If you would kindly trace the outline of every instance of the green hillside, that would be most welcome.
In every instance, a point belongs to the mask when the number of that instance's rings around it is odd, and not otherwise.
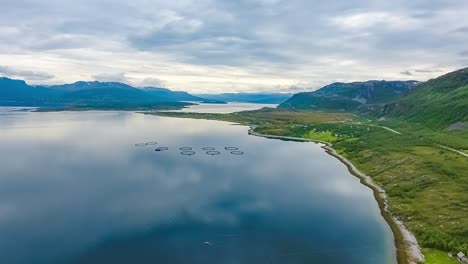
[[[468,122],[468,67],[460,70],[453,72],[417,85],[411,92],[394,102],[383,105],[380,111],[380,115],[386,117],[400,118],[409,121],[415,122],[435,128],[445,128],[452,124],[459,122]]]
[[[343,111],[353,111],[370,104],[375,104],[388,102],[400,96],[409,92],[417,83],[416,81],[366,81],[368,82],[335,83],[328,85],[316,91],[296,94],[288,100],[281,104],[279,108],[285,109],[302,110],[320,110]]]

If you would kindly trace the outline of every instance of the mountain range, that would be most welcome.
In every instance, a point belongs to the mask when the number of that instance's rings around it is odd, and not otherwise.
[[[7,106],[70,107],[107,108],[120,107],[127,108],[135,106],[149,106],[157,108],[165,104],[171,107],[179,107],[184,106],[180,102],[190,101],[215,103],[234,102],[265,103],[281,103],[277,108],[296,111],[307,110],[354,112],[380,118],[397,118],[410,121],[423,123],[442,128],[458,123],[465,125],[468,121],[468,68],[464,68],[425,82],[411,81],[373,81],[343,83],[339,82],[327,85],[315,91],[295,94],[271,93],[233,93],[193,95],[183,91],[172,91],[166,88],[152,87],[137,88],[123,83],[115,82],[81,81],[70,84],[47,86],[31,86],[24,81],[0,77],[0,105]]]
[[[116,82],[80,81],[69,84],[46,86],[37,86],[29,85],[24,81],[0,77],[0,105],[15,106],[60,107],[58,106],[89,107],[143,105],[158,103],[191,102],[217,103],[234,102],[242,102],[272,104],[278,104],[288,99],[292,94],[272,93],[234,93],[212,94],[195,95],[182,91],[173,91],[165,88],[155,87],[147,87],[137,88],[124,83]]]
[[[0,105],[17,106],[86,106],[90,107],[94,106],[125,105],[141,105],[159,103],[169,103],[186,101],[220,103],[222,102],[217,101],[194,96],[186,92],[176,91],[172,91],[166,88],[152,87],[137,88],[123,83],[115,82],[101,82],[95,81],[89,82],[81,81],[70,84],[47,86],[32,86],[21,80],[16,80],[3,77],[0,80]]]
[[[296,94],[280,105],[280,108],[301,109],[326,110],[342,110],[346,111],[355,110],[364,105],[380,103],[389,101],[410,91],[419,82],[415,81],[373,81],[345,83],[333,83],[317,90],[312,92],[305,92]]]
[[[343,111],[370,115],[379,118],[396,118],[421,123],[435,127],[443,128],[455,123],[463,123],[468,122],[468,68],[464,68],[425,82],[409,81],[375,81],[344,83],[333,83],[315,91],[296,94],[277,107],[281,109],[300,110]]]

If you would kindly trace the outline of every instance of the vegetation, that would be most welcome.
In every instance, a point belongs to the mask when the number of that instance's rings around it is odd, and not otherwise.
[[[449,255],[445,252],[439,251],[440,250],[428,249],[424,249],[423,252],[425,256],[426,260],[426,263],[437,264],[459,264],[459,262],[453,257],[447,256]]]
[[[333,143],[334,142],[336,141],[336,137],[333,133],[333,132],[327,130],[318,132],[313,130],[312,130],[305,134],[304,137],[305,138],[320,141],[324,141]]]
[[[468,67],[426,82],[419,85],[409,94],[400,98],[393,103],[384,105],[381,110],[384,116],[401,119],[424,125],[428,127],[435,128],[444,129],[448,126],[456,122],[468,121]]]

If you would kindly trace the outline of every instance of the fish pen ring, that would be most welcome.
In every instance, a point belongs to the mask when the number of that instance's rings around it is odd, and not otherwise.
[[[183,151],[188,151],[192,150],[192,147],[180,147],[179,149]]]
[[[156,151],[163,151],[168,150],[168,147],[159,147],[154,150]]]
[[[206,154],[214,156],[214,155],[218,155],[221,153],[218,151],[207,151]]]
[[[230,153],[234,155],[242,155],[245,153],[242,151],[231,151]]]
[[[214,151],[216,149],[213,147],[203,147],[202,150],[210,151]]]
[[[225,150],[233,151],[237,151],[238,149],[238,147],[225,147]]]
[[[187,150],[180,152],[180,154],[189,156],[194,155],[195,155],[195,151]]]

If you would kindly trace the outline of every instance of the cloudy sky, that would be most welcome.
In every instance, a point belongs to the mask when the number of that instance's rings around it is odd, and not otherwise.
[[[408,79],[425,80],[468,65],[468,0],[352,0],[334,1],[312,0],[77,0],[0,0],[2,11],[0,18],[0,75],[26,80],[33,84],[52,84],[73,82],[79,80],[121,81],[139,86],[161,86],[179,90],[208,93],[240,91],[289,91],[312,90],[334,81],[356,81],[372,79]]]

